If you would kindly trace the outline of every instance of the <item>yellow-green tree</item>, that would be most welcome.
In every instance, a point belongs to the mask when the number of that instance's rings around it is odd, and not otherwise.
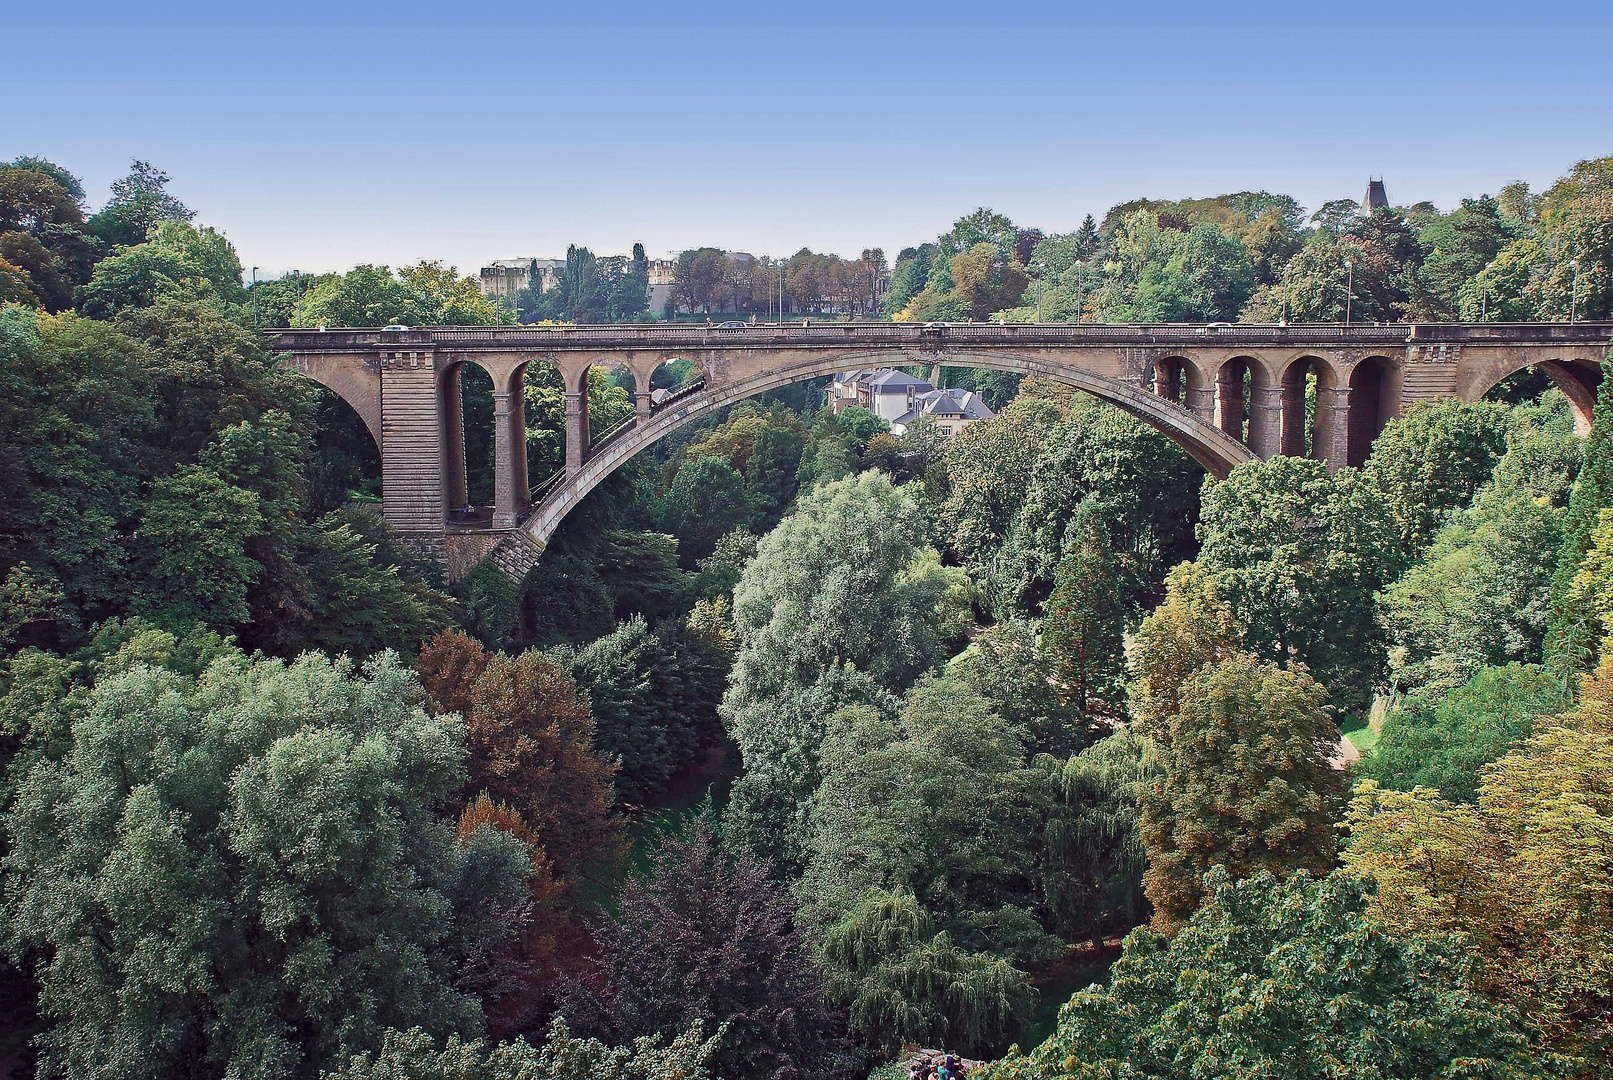
[[[1460,931],[1470,935],[1481,959],[1481,982],[1494,995],[1515,1004],[1540,1024],[1550,1044],[1585,1058],[1584,1077],[1603,1075],[1613,1066],[1613,662],[1605,661],[1594,677],[1584,680],[1580,705],[1550,723],[1540,723],[1529,741],[1486,769],[1476,806],[1451,805],[1427,788],[1406,793],[1386,791],[1369,782],[1360,786],[1348,816],[1350,838],[1344,858],[1353,869],[1378,881],[1374,910],[1388,927],[1411,932]]]
[[[1182,563],[1167,576],[1165,600],[1140,625],[1131,642],[1128,659],[1133,681],[1131,689],[1131,712],[1134,719],[1156,740],[1167,736],[1169,719],[1178,711],[1181,687],[1196,670],[1241,651],[1244,629],[1223,597],[1213,574],[1199,563]]]
[[[1183,925],[1204,897],[1202,876],[1213,867],[1224,867],[1236,881],[1267,870],[1283,878],[1298,870],[1329,872],[1336,860],[1335,825],[1343,808],[1343,779],[1330,763],[1338,735],[1322,689],[1301,665],[1287,669],[1238,651],[1215,664],[1202,667],[1182,685],[1178,710],[1169,720],[1158,750],[1164,774],[1142,787],[1142,837],[1150,859],[1144,889],[1155,910],[1155,925],[1168,933]]]

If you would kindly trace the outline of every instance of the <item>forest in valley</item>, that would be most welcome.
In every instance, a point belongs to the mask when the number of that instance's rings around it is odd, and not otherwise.
[[[997,413],[947,439],[924,420],[899,435],[865,408],[829,409],[821,379],[730,406],[663,439],[603,483],[566,520],[523,583],[485,565],[452,584],[435,554],[390,531],[379,512],[380,459],[365,425],[342,399],[278,364],[260,328],[646,319],[644,250],[613,259],[573,246],[555,288],[505,304],[440,262],[249,282],[225,232],[196,222],[159,169],[138,161],[99,211],[61,164],[25,156],[0,166],[0,1055],[12,1076],[376,1080],[900,1080],[915,1046],[958,1052],[982,1080],[1165,1078],[1592,1078],[1613,1070],[1613,380],[1603,379],[1588,437],[1543,373],[1519,370],[1478,402],[1421,402],[1389,422],[1361,469],[1281,456],[1212,479],[1164,434],[1063,385],[944,367],[942,384],[978,390]],[[1453,208],[1299,204],[1268,192],[1124,204],[1059,235],[980,209],[885,266],[881,250],[740,264],[686,251],[675,292],[691,310],[763,315],[781,274],[789,308],[925,321],[1607,320],[1613,300],[1613,159],[1595,159],[1538,193],[1519,183]],[[533,363],[523,392],[533,477],[562,464],[564,403],[559,374]],[[491,493],[492,389],[464,364],[466,463],[473,503]],[[588,398],[597,432],[633,416],[630,375],[594,370]],[[657,370],[656,386],[677,389],[701,374],[682,359]]]

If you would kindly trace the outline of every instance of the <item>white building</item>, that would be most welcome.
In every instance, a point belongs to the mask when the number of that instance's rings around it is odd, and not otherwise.
[[[836,376],[830,388],[830,404],[837,415],[846,407],[857,404],[890,423],[913,409],[919,395],[933,391],[933,385],[897,370],[886,369],[863,369],[842,373]]]

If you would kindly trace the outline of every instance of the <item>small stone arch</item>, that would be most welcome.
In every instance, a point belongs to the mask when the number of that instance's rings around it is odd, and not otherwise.
[[[473,441],[467,439],[463,376],[467,365],[490,382],[495,401],[503,372],[472,355],[458,355],[449,360],[437,372],[444,485],[444,520],[459,524],[488,524],[492,511],[490,503],[496,502],[497,470],[497,411],[488,416],[485,433],[477,423],[478,437]],[[492,498],[480,506],[473,506],[469,481],[471,457],[467,449],[475,445],[475,460],[488,471],[495,489],[484,493]]]
[[[1189,408],[1192,400],[1192,391],[1203,386],[1203,378],[1196,365],[1187,357],[1180,355],[1168,355],[1155,360],[1151,369],[1151,387],[1156,394],[1166,400]]]
[[[1365,463],[1372,444],[1387,423],[1390,416],[1391,397],[1388,393],[1392,364],[1388,356],[1372,355],[1363,358],[1351,367],[1348,380],[1347,464],[1357,468]]]
[[[1332,410],[1325,408],[1323,397],[1337,387],[1338,381],[1335,366],[1325,358],[1312,352],[1293,357],[1284,365],[1280,379],[1281,390],[1280,453],[1285,456],[1323,459],[1331,436]]]

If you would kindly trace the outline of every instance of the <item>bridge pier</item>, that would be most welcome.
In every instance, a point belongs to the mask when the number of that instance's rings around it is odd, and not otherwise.
[[[1189,385],[1186,394],[1189,411],[1199,420],[1207,424],[1213,424],[1215,418],[1217,389],[1216,385]]]
[[[1251,385],[1250,390],[1249,448],[1262,460],[1277,455],[1281,450],[1283,436],[1284,390],[1281,386],[1261,385]]]
[[[495,504],[492,523],[493,530],[514,529],[530,504],[524,415],[523,372],[519,367],[494,385],[494,490]]]
[[[1330,472],[1336,473],[1349,463],[1350,387],[1319,387],[1316,392],[1316,408],[1315,455],[1326,463]]]
[[[440,428],[442,433],[444,484],[443,515],[445,519],[455,510],[466,507],[468,503],[467,475],[465,451],[462,389],[460,379],[460,368],[456,365],[444,374],[440,389]]]
[[[583,391],[575,392],[568,390],[565,396],[566,449],[565,466],[568,477],[580,471],[586,461],[590,442],[587,388],[587,372],[585,368],[582,378]]]

